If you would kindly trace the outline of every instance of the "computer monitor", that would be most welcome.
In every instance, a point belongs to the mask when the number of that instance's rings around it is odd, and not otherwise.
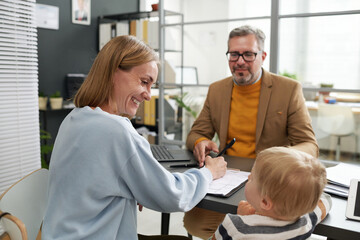
[[[198,76],[197,69],[196,67],[188,66],[184,66],[182,67],[178,66],[175,68],[176,74],[176,84],[186,84],[197,85],[198,83]],[[181,82],[182,76],[183,73],[183,82]]]
[[[66,96],[64,96],[68,99],[72,99],[73,98],[83,82],[85,80],[86,76],[85,74],[71,74],[71,73],[66,75],[65,83],[66,85]]]

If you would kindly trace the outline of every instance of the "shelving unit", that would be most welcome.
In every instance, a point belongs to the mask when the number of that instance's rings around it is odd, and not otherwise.
[[[99,50],[106,42],[101,42],[104,32],[102,32],[102,24],[106,24],[106,30],[105,34],[111,34],[104,37],[109,40],[114,37],[119,35],[116,31],[116,24],[120,22],[124,23],[128,23],[128,34],[130,34],[131,22],[135,20],[147,19],[150,21],[158,21],[158,29],[157,33],[158,47],[159,48],[149,45],[155,49],[159,54],[161,65],[158,80],[158,87],[159,99],[157,105],[157,121],[155,126],[147,126],[153,129],[157,130],[159,144],[169,144],[184,145],[184,142],[180,140],[167,140],[164,133],[169,130],[169,128],[182,130],[180,126],[175,126],[181,124],[174,120],[174,127],[165,125],[171,122],[166,114],[175,114],[166,112],[169,109],[165,99],[165,89],[179,89],[180,94],[183,94],[182,87],[183,79],[180,84],[175,84],[175,72],[173,72],[174,79],[169,83],[166,78],[167,74],[172,73],[169,69],[171,67],[165,59],[165,54],[175,54],[177,59],[177,65],[183,67],[183,14],[165,10],[164,11],[160,3],[159,11],[145,12],[138,12],[112,15],[100,16],[98,20],[99,28]],[[174,42],[166,43],[165,39],[166,29],[169,28],[177,28],[179,31],[179,37],[174,37]],[[148,28],[148,35],[152,34]],[[125,32],[120,35],[126,34]],[[174,44],[175,41],[178,44]]]

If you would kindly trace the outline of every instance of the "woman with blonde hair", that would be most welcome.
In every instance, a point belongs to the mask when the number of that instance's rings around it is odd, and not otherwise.
[[[151,100],[151,87],[156,81],[158,73],[158,58],[155,52],[144,43],[131,36],[121,36],[113,39],[104,46],[96,58],[86,79],[75,96],[74,102],[76,107],[62,122],[55,143],[50,163],[49,202],[44,220],[42,234],[42,239],[138,239],[136,221],[136,205],[139,204],[151,209],[162,212],[188,211],[196,205],[205,195],[211,181],[224,175],[226,170],[226,163],[223,158],[207,158],[205,168],[189,170],[183,173],[171,173],[162,167],[152,155],[149,143],[137,133],[127,116],[134,116],[141,102]]]

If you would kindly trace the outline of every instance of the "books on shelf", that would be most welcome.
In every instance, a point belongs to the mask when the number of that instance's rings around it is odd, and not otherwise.
[[[141,102],[138,109],[136,113],[135,119],[135,123],[138,124],[144,124],[144,102]]]
[[[227,169],[226,174],[221,178],[212,181],[209,188],[208,193],[208,194],[222,197],[228,197],[230,196],[241,188],[244,187],[248,179],[250,172],[247,172],[234,169]]]
[[[158,96],[152,96],[150,102],[149,121],[148,125],[155,126],[156,124],[156,114],[157,102]]]
[[[157,21],[149,21],[148,24],[148,44],[151,48],[155,49],[159,49],[159,22]]]
[[[325,188],[324,191],[328,193],[343,197],[347,197],[348,195],[349,188],[351,179],[358,178],[360,175],[360,166],[352,164],[342,163],[340,163],[336,165],[335,166],[326,168],[327,174],[328,183]]]
[[[140,19],[136,20],[124,21],[119,21],[115,23],[99,23],[99,50],[101,50],[104,45],[113,38],[117,36],[126,35],[132,35],[143,41],[148,44],[151,48],[155,49],[159,48],[159,21],[151,21],[147,19]]]
[[[157,114],[157,110],[156,112],[158,100],[158,96],[152,96],[150,101],[144,101],[140,104],[138,109],[136,113],[135,119],[135,123],[138,124],[142,124],[152,126],[156,126],[157,120],[156,122]]]
[[[121,21],[116,23],[116,36],[127,35],[129,34],[129,26],[128,21]]]
[[[111,23],[103,23],[99,25],[99,50],[101,50],[104,45],[109,41],[111,40]]]
[[[144,123],[145,125],[149,125],[150,123],[150,101],[144,101]]]
[[[148,28],[148,24],[149,20],[145,19],[142,22],[142,40],[146,43],[148,44],[148,34],[149,36]]]

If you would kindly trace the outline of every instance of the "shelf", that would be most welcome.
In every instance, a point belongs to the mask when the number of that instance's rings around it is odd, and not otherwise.
[[[110,19],[108,20],[123,21],[127,21],[145,18],[155,17],[159,17],[159,12],[157,11],[152,11],[148,12],[136,12],[130,13],[118,14],[102,16],[98,17],[102,20],[104,19],[105,20]],[[180,16],[183,14],[165,10],[165,16]]]
[[[99,50],[112,38],[116,36],[132,33],[134,36],[134,21],[137,24],[143,20],[150,20],[147,22],[155,22],[158,24],[152,26],[156,30],[152,31],[148,27],[147,34],[152,34],[151,37],[157,36],[151,39],[148,35],[148,43],[150,47],[157,48],[153,50],[158,52],[161,61],[165,60],[164,53],[171,53],[166,56],[178,58],[177,65],[183,66],[183,47],[184,30],[182,25],[183,21],[183,14],[166,10],[159,9],[159,11],[141,12],[136,12],[101,16],[98,18],[99,30]],[[155,125],[156,126],[136,123],[136,125],[132,120],[134,127],[144,126],[156,131],[158,135],[160,145],[165,139],[164,132],[170,132],[175,134],[175,144],[183,143],[176,138],[181,138],[182,132],[182,124],[177,122],[174,109],[169,110],[169,105],[164,99],[164,92],[166,88],[180,88],[182,94],[183,90],[182,89],[183,85],[179,84],[173,84],[167,85],[165,78],[166,76],[169,80],[171,76],[165,75],[165,67],[159,68],[159,97],[156,105],[157,107],[156,115],[158,116]],[[164,25],[166,19],[177,20],[181,26],[180,30],[176,25],[178,35],[173,41],[177,40],[180,45],[167,46],[168,49],[165,49],[165,28],[169,26]],[[159,18],[154,21],[148,18]],[[141,32],[138,37],[142,39]],[[141,111],[137,113],[141,117]],[[120,34],[116,34],[118,30]]]

